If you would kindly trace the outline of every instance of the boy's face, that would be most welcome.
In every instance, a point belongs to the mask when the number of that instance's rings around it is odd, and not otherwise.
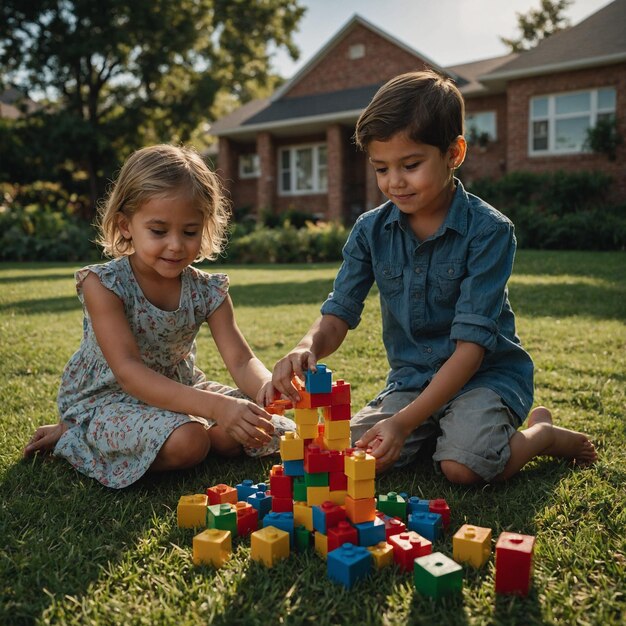
[[[462,163],[464,152],[464,139],[458,139],[444,155],[433,145],[416,142],[408,138],[405,133],[398,133],[386,141],[372,140],[368,146],[369,159],[375,170],[379,188],[401,211],[409,216],[409,221],[413,224],[445,214],[450,204],[454,190],[453,183],[453,169]]]

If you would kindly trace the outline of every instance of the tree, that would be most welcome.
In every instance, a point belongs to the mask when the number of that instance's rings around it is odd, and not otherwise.
[[[93,204],[102,191],[104,177],[132,150],[145,143],[160,141],[187,142],[201,121],[206,121],[218,93],[226,91],[244,101],[254,95],[255,89],[271,82],[271,54],[283,46],[295,60],[299,54],[291,38],[305,10],[292,0],[3,0],[0,4],[0,75],[9,83],[29,94],[43,94],[49,104],[30,118],[42,166],[58,173],[62,169],[86,172]]]
[[[509,47],[512,52],[521,52],[535,47],[540,41],[569,26],[569,22],[562,12],[571,5],[573,0],[541,0],[539,9],[532,9],[526,14],[516,14],[520,36],[516,39],[500,38],[503,43]]]

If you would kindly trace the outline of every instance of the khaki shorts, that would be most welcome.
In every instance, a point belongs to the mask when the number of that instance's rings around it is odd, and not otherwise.
[[[502,472],[510,456],[509,441],[521,423],[503,402],[498,394],[487,388],[477,388],[460,395],[442,407],[409,435],[395,467],[401,467],[415,461],[425,441],[436,439],[436,447],[433,457],[437,470],[442,460],[453,460],[466,466],[488,482]],[[395,414],[418,397],[419,392],[393,391],[377,398],[351,418],[351,434],[353,443],[379,421]]]

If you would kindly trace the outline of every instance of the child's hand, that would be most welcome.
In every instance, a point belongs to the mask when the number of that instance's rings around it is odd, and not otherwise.
[[[300,349],[295,349],[277,362],[274,367],[272,381],[275,388],[294,403],[300,400],[300,396],[292,383],[292,379],[294,375],[304,381],[304,371],[310,370],[314,372],[317,371],[317,358],[310,350]]]
[[[407,436],[403,429],[391,417],[380,421],[366,432],[354,445],[359,448],[369,448],[372,455],[377,459],[376,466],[377,471],[384,471],[390,468],[399,458]]]
[[[58,424],[50,425],[45,425],[38,428],[25,447],[23,451],[23,456],[28,457],[38,452],[46,452],[53,449],[58,441],[68,428],[67,424],[59,422]]]
[[[260,406],[264,407],[273,402],[275,398],[275,390],[271,379],[268,379],[262,386],[259,390],[256,396],[256,403]]]
[[[239,443],[251,447],[258,448],[269,442],[274,431],[271,415],[251,401],[237,398],[228,398],[232,401],[225,411],[216,420],[229,436]]]

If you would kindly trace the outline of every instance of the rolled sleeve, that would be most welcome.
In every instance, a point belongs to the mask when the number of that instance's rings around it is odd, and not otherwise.
[[[494,320],[480,315],[468,314],[456,315],[453,321],[451,331],[451,338],[454,342],[460,340],[475,343],[483,347],[490,352],[496,349],[497,341],[498,327]]]

